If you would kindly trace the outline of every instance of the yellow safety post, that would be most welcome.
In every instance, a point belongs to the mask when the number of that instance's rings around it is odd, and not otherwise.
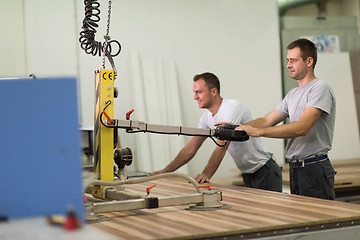
[[[112,70],[97,69],[95,72],[95,89],[94,132],[94,139],[95,143],[94,152],[94,158],[95,170],[98,175],[98,179],[104,181],[113,181],[114,172],[113,174],[114,162],[113,158],[114,146],[114,129],[106,127],[102,124],[100,119],[102,111],[105,111],[108,116],[113,119],[114,113],[114,71]],[[104,186],[94,185],[91,192],[94,197],[102,199],[105,199],[104,192]],[[105,122],[106,118],[101,120]]]

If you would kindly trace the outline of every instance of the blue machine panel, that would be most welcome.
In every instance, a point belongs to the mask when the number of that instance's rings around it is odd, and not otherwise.
[[[84,210],[81,171],[81,152],[77,90],[76,78],[27,78],[23,79],[0,79],[0,203],[0,217],[15,218],[39,216],[45,216],[53,214],[65,214],[69,207],[74,208],[79,217],[84,221]]]

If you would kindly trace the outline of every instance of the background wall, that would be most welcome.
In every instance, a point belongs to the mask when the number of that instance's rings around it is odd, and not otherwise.
[[[135,108],[132,119],[153,123],[196,127],[203,110],[199,109],[193,98],[192,79],[195,74],[207,71],[213,72],[221,79],[223,97],[241,99],[252,109],[254,116],[264,115],[281,101],[281,73],[279,69],[279,33],[276,1],[237,1],[232,0],[222,1],[144,1],[113,1],[110,36],[120,41],[124,49],[116,60],[119,75],[116,82],[120,95],[116,102],[116,118],[124,118],[126,111]],[[166,157],[161,154],[166,150],[162,140],[169,136],[158,136],[130,135],[120,131],[122,145],[132,147],[137,157],[133,165],[140,171],[151,171],[164,167],[190,138],[173,136],[169,139],[178,138],[184,139]],[[163,72],[167,65],[173,65],[174,80],[165,77],[165,81],[178,85],[179,104],[169,107],[178,109],[179,118],[166,121],[151,113],[164,111],[159,101],[152,101],[151,97],[169,94],[155,87],[163,75],[155,72]],[[208,139],[191,163],[181,170],[193,176],[202,170],[215,146],[212,141]],[[80,52],[81,67],[86,67],[88,71],[82,70],[80,79],[82,84],[93,76],[92,69],[100,65],[91,65],[92,57]],[[267,140],[268,149],[274,152],[280,162],[283,160],[283,140]],[[216,175],[226,175],[235,165],[230,157],[228,155]],[[89,109],[83,112],[83,124],[92,124],[85,119],[92,119],[92,103],[83,107]],[[82,93],[82,100],[88,93],[87,99],[92,99],[92,89]],[[76,10],[82,14],[82,5],[79,1]],[[259,96],[267,101],[259,103]],[[260,2],[264,11],[258,8]],[[137,83],[139,78],[142,84]]]
[[[25,47],[25,40],[24,13],[23,15],[24,8],[22,0],[11,1],[7,1],[5,5],[5,0],[1,0],[2,6],[0,9],[0,22],[3,33],[7,33],[2,35],[0,47],[0,52],[2,57],[0,61],[1,62],[0,75],[2,77],[21,76],[25,76],[27,73],[27,63]]]
[[[310,3],[308,3],[312,1],[302,0],[289,0],[291,1],[285,0],[278,0],[278,2],[282,2],[288,1],[289,4],[297,2],[298,7],[289,8],[284,14],[284,16],[320,16],[324,17],[335,16],[353,16],[357,17],[358,26],[358,30],[360,33],[360,4],[359,0],[314,0]],[[323,8],[319,9],[316,2],[320,2],[325,3]],[[296,4],[291,4],[294,5]]]
[[[360,49],[360,40],[358,32],[357,18],[353,16],[329,16],[324,19],[317,19],[316,17],[304,16],[285,16],[280,18],[281,24],[281,37],[283,45],[282,50],[283,73],[284,85],[284,93],[288,92],[292,88],[297,86],[297,82],[290,78],[286,65],[286,54],[287,52],[286,47],[288,43],[297,38],[312,36],[337,36],[339,40],[339,51],[344,52],[348,52],[356,49]]]
[[[273,109],[282,99],[282,74],[286,77],[288,72],[282,73],[281,57],[281,45],[277,1],[250,0],[199,0],[195,1],[185,0],[168,1],[164,0],[113,0],[111,17],[110,36],[122,42],[123,52],[114,60],[119,74],[115,84],[120,94],[115,103],[115,118],[124,118],[127,111],[134,108],[132,119],[145,121],[151,123],[196,127],[203,110],[198,109],[192,93],[192,77],[199,72],[211,71],[218,75],[222,84],[221,92],[223,97],[240,99],[248,105],[253,113],[254,117],[263,116]],[[1,0],[3,5],[0,10],[1,28],[3,33],[0,48],[0,77],[21,77],[33,74],[39,76],[76,76],[78,80],[81,111],[79,125],[83,127],[93,127],[94,70],[102,65],[101,58],[85,54],[79,46],[78,38],[84,16],[84,8],[83,1],[69,0],[58,1],[52,0]],[[152,171],[161,168],[171,160],[190,137],[165,136],[129,135],[120,129],[120,140],[123,147],[127,146],[133,149],[135,156],[134,164],[129,168],[141,171]],[[209,139],[204,145],[195,158],[186,168],[180,170],[193,176],[200,172],[215,146]],[[330,15],[359,13],[359,2],[354,0],[341,1],[329,0],[327,5]],[[265,139],[269,151],[274,152],[279,163],[283,162],[283,140]],[[98,0],[101,4],[101,20],[96,39],[102,41],[102,37],[105,33],[107,16],[107,0]],[[302,16],[317,13],[315,3],[286,11],[286,17],[293,15]],[[227,154],[216,176],[229,175],[230,169],[236,167]],[[320,33],[324,30],[323,26],[318,26],[313,33]],[[300,36],[293,36],[282,41],[290,41]],[[358,35],[353,34],[352,39],[359,40]]]
[[[176,108],[179,117],[167,120],[166,124],[196,127],[203,110],[198,109],[192,93],[192,76],[207,71],[215,72],[221,81],[223,97],[240,99],[248,105],[256,117],[266,114],[278,104],[281,98],[280,46],[277,7],[276,1],[248,0],[227,0],[223,1],[209,0],[190,1],[142,0],[131,1],[121,0],[112,0],[110,37],[121,42],[124,51],[114,60],[119,74],[115,84],[120,92],[115,104],[115,118],[125,118],[126,111],[135,108],[132,119],[161,124],[161,118],[151,119],[152,113],[163,111],[161,103],[165,97],[148,106],[144,105],[144,99],[137,91],[144,81],[149,86],[161,86],[158,82],[160,76],[167,81],[167,75],[159,72],[170,71],[172,78],[170,86],[177,85],[177,94],[178,102],[169,108]],[[81,127],[91,127],[93,123],[94,70],[102,66],[101,58],[85,54],[79,47],[78,39],[84,15],[83,1],[67,0],[62,1],[34,0],[29,1],[16,0],[3,2],[1,11],[2,27],[8,33],[2,40],[0,50],[2,55],[0,77],[17,76],[27,76],[32,73],[40,76],[77,75],[79,82],[80,104],[81,113],[80,122]],[[120,140],[123,147],[127,146],[133,149],[135,156],[134,164],[131,168],[142,171],[152,171],[163,167],[190,138],[172,136],[181,139],[169,155],[161,155],[157,159],[153,159],[159,151],[157,147],[147,159],[136,158],[142,155],[143,145],[139,144],[144,134],[130,136],[120,129]],[[209,139],[187,169],[181,169],[193,176],[201,171],[215,146]],[[279,162],[283,162],[283,140],[266,140],[268,149],[274,152]],[[107,1],[101,1],[101,20],[96,39],[101,41],[106,29]],[[228,154],[217,174],[226,176],[235,165]],[[160,95],[167,95],[158,87],[153,87],[151,93],[147,92],[148,88],[142,88],[151,99]],[[162,136],[148,139],[155,147],[163,142]]]

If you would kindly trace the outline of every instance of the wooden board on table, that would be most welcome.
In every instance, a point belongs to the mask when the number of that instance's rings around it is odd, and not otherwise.
[[[195,211],[185,210],[188,205],[168,207],[162,207],[154,209],[143,209],[100,214],[109,218],[107,221],[90,224],[102,230],[125,239],[165,239],[180,238],[185,239],[235,235],[256,233],[269,231],[289,229],[310,227],[320,225],[325,229],[327,225],[336,224],[344,224],[350,222],[360,224],[360,205],[293,195],[235,186],[212,185],[212,188],[222,192],[223,198],[223,203],[231,205],[231,208],[211,211]],[[177,178],[173,179],[161,179],[145,183],[132,185],[125,185],[125,191],[142,195],[146,195],[146,188],[156,183],[156,187],[151,190],[151,196],[172,196],[192,193],[196,193],[195,187],[183,179]]]

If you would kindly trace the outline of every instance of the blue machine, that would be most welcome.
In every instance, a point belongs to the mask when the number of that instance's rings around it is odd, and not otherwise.
[[[70,207],[75,210],[80,219],[84,221],[84,209],[81,170],[82,169],[77,90],[77,83],[76,78],[34,78],[12,79],[0,79],[0,203],[0,217],[10,218],[16,218],[53,215],[58,214],[64,215]]]

